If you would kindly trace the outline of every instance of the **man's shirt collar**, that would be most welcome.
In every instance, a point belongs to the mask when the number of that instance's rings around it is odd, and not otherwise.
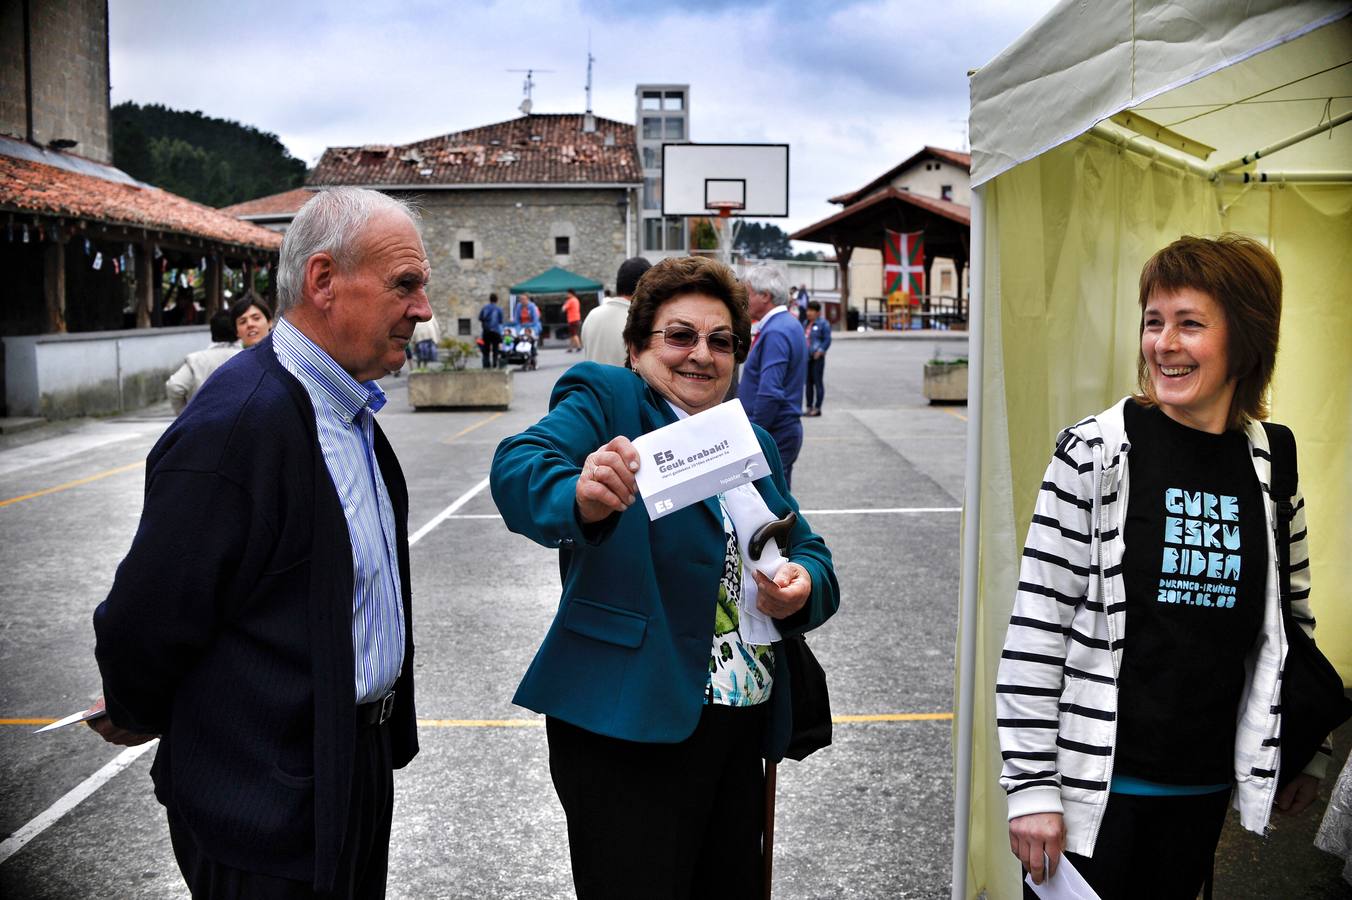
[[[347,422],[351,423],[364,407],[375,413],[386,404],[386,397],[376,381],[359,382],[346,372],[324,351],[284,317],[279,317],[273,329],[273,347],[281,363],[308,387],[311,393],[320,396]]]

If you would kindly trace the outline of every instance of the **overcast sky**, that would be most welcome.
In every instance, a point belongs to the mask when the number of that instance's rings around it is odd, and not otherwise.
[[[791,144],[790,217],[777,223],[791,231],[837,211],[825,198],[861,186],[926,145],[966,150],[967,71],[987,63],[1053,6],[1053,0],[873,0],[699,0],[683,4],[613,0],[538,0],[511,2],[404,0],[293,2],[286,0],[109,0],[112,102],[156,103],[233,120],[277,134],[292,154],[312,166],[326,146],[408,142],[517,117],[524,76],[508,69],[535,68],[534,110],[541,113],[584,111],[588,40],[593,54],[593,109],[602,116],[633,123],[636,83],[689,83],[691,139],[697,142],[770,142]]]

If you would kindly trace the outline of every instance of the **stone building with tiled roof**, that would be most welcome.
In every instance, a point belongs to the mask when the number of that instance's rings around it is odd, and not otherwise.
[[[298,211],[314,194],[313,190],[301,187],[220,208],[219,212],[278,232],[285,232]]]
[[[306,181],[310,189],[346,184],[374,188],[411,200],[422,210],[422,226],[433,274],[429,292],[434,309],[450,334],[478,335],[477,310],[496,292],[505,306],[509,287],[557,266],[604,284],[612,284],[620,262],[637,252],[637,193],[643,182],[633,125],[588,114],[536,114],[397,146],[379,145],[328,148]],[[547,325],[561,324],[560,298],[538,297]]]

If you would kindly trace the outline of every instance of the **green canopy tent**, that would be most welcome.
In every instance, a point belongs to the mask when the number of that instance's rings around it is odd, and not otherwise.
[[[581,295],[592,294],[592,298],[582,298],[581,311],[584,316],[598,304],[603,284],[560,267],[556,266],[530,279],[519,283],[509,288],[514,300],[508,314],[515,318],[515,297],[524,294],[529,294],[537,300],[545,333],[557,337],[566,337],[567,330],[562,309],[562,296],[570,289]]]
[[[563,294],[570,289],[580,293],[584,292],[599,293],[604,286],[599,282],[586,278],[568,270],[556,266],[532,278],[512,286],[510,290],[512,294],[528,293],[532,295]]]

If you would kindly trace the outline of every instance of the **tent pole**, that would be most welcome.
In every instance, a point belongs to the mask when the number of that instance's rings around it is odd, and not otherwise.
[[[979,560],[982,441],[984,334],[985,271],[984,206],[985,185],[972,190],[969,313],[968,414],[964,492],[961,595],[958,656],[959,693],[957,714],[956,769],[954,804],[954,836],[952,868],[952,900],[966,900],[971,806],[973,735]]]
[[[1214,168],[1214,172],[1219,174],[1251,164],[1278,151],[1329,130],[1352,119],[1352,111],[1347,111],[1324,122],[1260,149]]]

